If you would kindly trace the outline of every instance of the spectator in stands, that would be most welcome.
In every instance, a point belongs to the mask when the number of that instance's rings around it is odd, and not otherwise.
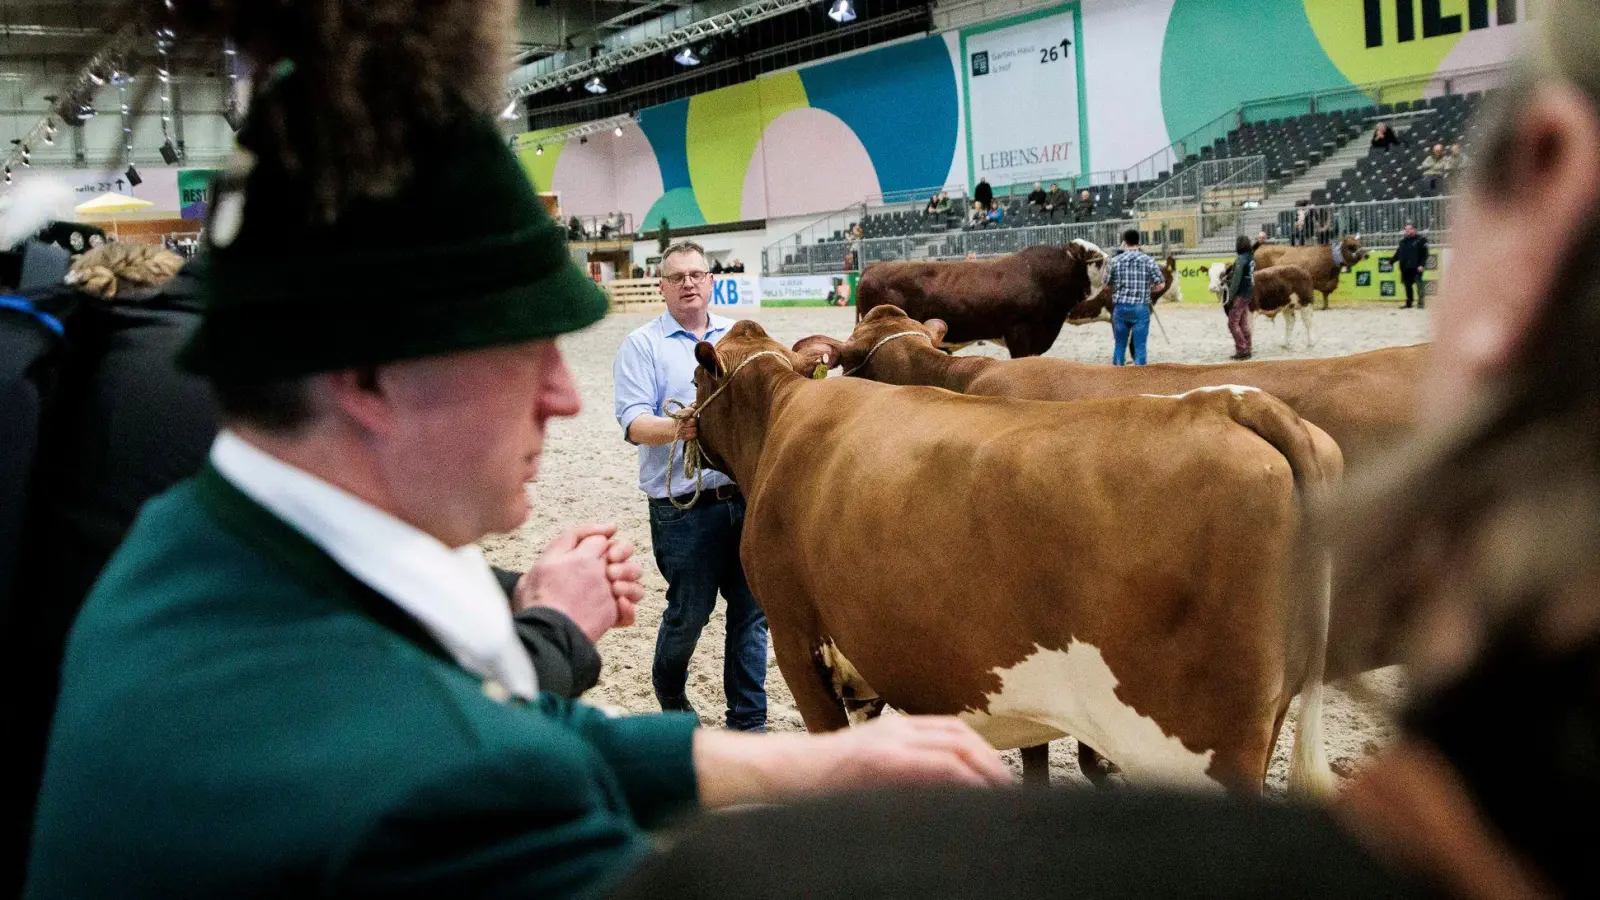
[[[1253,244],[1252,250],[1257,249],[1271,243],[1271,239],[1268,233],[1264,230],[1258,232]]]
[[[937,215],[939,211],[939,207],[945,196],[943,192],[935,192],[930,198],[924,209],[924,215],[929,217]]]
[[[574,216],[569,219],[568,228],[568,234],[569,240],[583,240],[587,237],[581,221],[578,217]]]
[[[632,268],[631,273],[631,277],[634,279],[641,279],[646,277],[645,269],[636,263]]]
[[[746,272],[746,268],[742,261],[735,259],[732,266],[728,271],[733,273],[742,274]]]
[[[1295,202],[1294,223],[1291,239],[1291,245],[1298,246],[1305,245],[1308,241],[1310,227],[1309,223],[1310,215],[1310,200],[1302,199]]]
[[[1076,222],[1091,222],[1096,220],[1096,214],[1095,203],[1089,190],[1083,190],[1080,194],[1076,210]]]
[[[987,209],[993,198],[993,188],[987,181],[986,177],[980,177],[979,182],[974,192],[973,198],[983,209]]]
[[[1036,210],[1041,211],[1045,210],[1048,198],[1044,190],[1041,182],[1035,182],[1032,190],[1028,196],[1026,201],[1028,205]]]
[[[1426,195],[1435,195],[1441,192],[1446,177],[1454,166],[1450,157],[1446,155],[1444,145],[1435,143],[1421,166],[1422,176],[1421,187]]]
[[[720,260],[713,260],[709,270],[712,275],[723,274],[725,270]]]
[[[950,215],[953,209],[952,200],[946,192],[940,192],[938,195],[938,201],[933,212],[939,216],[946,216]]]
[[[991,200],[986,217],[987,223],[991,226],[998,226],[1003,225],[1004,221],[1005,211],[1004,207],[995,200]]]
[[[1405,225],[1404,236],[1390,260],[1397,266],[1406,294],[1405,309],[1412,308],[1414,299],[1417,309],[1425,308],[1423,282],[1430,251],[1426,237],[1420,235],[1412,222]]]
[[[1057,210],[1066,210],[1070,203],[1070,197],[1058,184],[1052,183],[1044,208],[1048,213]]]
[[[968,223],[969,227],[975,229],[984,227],[988,224],[987,212],[983,204],[976,200],[974,200],[971,206]]]
[[[1371,143],[1371,149],[1381,149],[1386,152],[1392,147],[1403,143],[1387,122],[1380,122],[1376,128]]]
[[[1153,258],[1140,251],[1140,231],[1128,228],[1122,235],[1123,250],[1106,265],[1106,283],[1113,288],[1114,311],[1112,320],[1114,336],[1113,364],[1120,366],[1125,363],[1125,353],[1131,341],[1135,365],[1146,365],[1146,347],[1153,299],[1165,285],[1164,274]]]

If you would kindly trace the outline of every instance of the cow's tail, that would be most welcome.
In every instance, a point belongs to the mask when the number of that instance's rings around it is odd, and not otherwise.
[[[1291,754],[1289,792],[1294,795],[1321,797],[1332,795],[1335,784],[1324,746],[1322,711],[1332,587],[1332,565],[1330,552],[1318,547],[1319,557],[1313,567],[1294,566],[1293,593],[1299,598],[1299,619],[1309,640],[1299,689],[1298,725]],[[1234,420],[1254,431],[1282,454],[1291,468],[1304,515],[1309,500],[1321,498],[1343,475],[1343,454],[1330,436],[1314,425],[1303,420],[1286,404],[1262,391],[1234,391],[1231,409]]]

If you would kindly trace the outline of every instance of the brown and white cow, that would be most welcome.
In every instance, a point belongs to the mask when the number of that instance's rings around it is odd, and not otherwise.
[[[749,583],[769,618],[778,664],[809,730],[833,730],[848,724],[842,699],[877,697],[908,713],[959,714],[998,748],[1032,746],[1071,733],[1119,763],[1130,780],[1259,791],[1290,699],[1302,695],[1291,782],[1298,792],[1325,789],[1330,777],[1321,754],[1320,705],[1328,584],[1289,589],[1281,576],[1298,546],[1302,496],[1338,478],[1343,462],[1285,405],[1259,390],[1241,387],[1070,404],[966,396],[924,387],[895,387],[854,378],[807,378],[816,360],[778,345],[754,322],[740,321],[715,345],[696,346],[699,438],[707,462],[734,476],[748,500],[741,556]]]
[[[1283,313],[1285,324],[1283,348],[1290,349],[1294,324],[1298,315],[1303,322],[1308,347],[1315,343],[1312,331],[1312,317],[1314,302],[1314,290],[1311,276],[1303,269],[1290,263],[1256,271],[1253,277],[1252,312],[1263,314],[1270,320]],[[1212,264],[1209,272],[1210,290],[1226,303],[1225,295],[1233,277],[1234,264],[1221,262]]]
[[[1135,367],[1095,365],[1054,358],[1001,360],[978,356],[951,356],[933,348],[944,328],[941,322],[917,323],[898,310],[881,308],[860,323],[846,342],[820,335],[801,339],[794,348],[811,359],[842,367],[846,373],[889,384],[933,386],[971,395],[1054,401],[1071,401],[1153,394],[1179,394],[1209,385],[1232,384],[1252,386],[1271,393],[1338,442],[1348,470],[1360,471],[1406,438],[1418,418],[1415,390],[1427,345],[1377,350],[1343,357],[1201,365],[1164,364]],[[1378,657],[1357,651],[1360,624],[1341,608],[1338,593],[1334,594],[1327,673],[1331,680],[1399,662],[1397,648],[1380,649]]]
[[[1265,244],[1256,249],[1254,257],[1258,270],[1286,264],[1297,265],[1311,275],[1316,290],[1322,294],[1322,308],[1327,310],[1331,294],[1338,289],[1340,273],[1349,270],[1368,255],[1369,251],[1362,248],[1359,235],[1344,237],[1341,241],[1327,245],[1293,246],[1277,244]]]
[[[1015,254],[988,260],[878,263],[865,269],[856,287],[857,321],[880,305],[894,305],[920,318],[939,318],[948,324],[947,342],[957,346],[983,340],[1003,342],[1012,358],[1044,354],[1056,340],[1069,312],[1101,284],[1106,254],[1093,244],[1078,239],[1063,247],[1044,245],[1029,247]]]

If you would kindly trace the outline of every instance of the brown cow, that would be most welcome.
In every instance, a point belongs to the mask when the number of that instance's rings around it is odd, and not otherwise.
[[[1036,245],[1011,255],[991,260],[924,262],[884,262],[869,267],[862,275],[856,288],[858,321],[875,307],[892,304],[922,318],[939,318],[947,323],[949,344],[961,345],[982,340],[1003,341],[1012,358],[1044,354],[1058,337],[1069,310],[1084,300],[1103,272],[1105,253],[1087,241],[1074,241],[1063,247]]]
[[[1330,295],[1338,289],[1340,273],[1349,270],[1370,253],[1361,246],[1359,236],[1346,236],[1337,244],[1304,246],[1289,246],[1278,244],[1265,244],[1256,249],[1254,257],[1258,270],[1284,264],[1292,264],[1301,267],[1311,275],[1315,289],[1322,293],[1322,309],[1327,310]]]
[[[778,663],[809,730],[832,730],[848,724],[842,699],[878,697],[907,712],[959,714],[998,748],[1032,746],[1071,732],[1121,765],[1130,779],[1259,791],[1291,697],[1302,696],[1291,783],[1298,792],[1327,785],[1319,722],[1328,585],[1291,590],[1279,576],[1298,546],[1299,497],[1326,485],[1343,467],[1337,449],[1324,450],[1288,406],[1253,388],[1223,388],[1164,398],[1128,398],[1069,404],[965,396],[930,388],[886,386],[861,379],[811,379],[815,359],[788,351],[748,319],[735,324],[719,344],[696,346],[699,437],[707,462],[732,475],[748,497],[741,561],[769,620]]]
[[[1074,307],[1068,314],[1067,323],[1077,326],[1098,322],[1110,322],[1113,305],[1114,287],[1108,284],[1103,286],[1093,296]],[[1161,290],[1153,296],[1152,302],[1158,302],[1174,290],[1177,284],[1177,266],[1175,257],[1169,255],[1162,269],[1164,280]],[[1181,300],[1181,290],[1177,299]]]
[[[944,329],[940,322],[918,323],[897,310],[881,308],[865,319],[845,343],[823,335],[808,337],[794,344],[796,351],[844,368],[846,373],[890,384],[935,386],[966,394],[1040,400],[1069,401],[1151,394],[1178,394],[1208,385],[1235,384],[1257,387],[1284,401],[1303,418],[1318,425],[1338,443],[1350,470],[1359,470],[1408,435],[1418,415],[1413,395],[1427,346],[1383,349],[1344,357],[1202,365],[1163,364],[1140,367],[1116,367],[1049,358],[1008,361],[976,356],[951,356],[932,348]],[[1328,673],[1331,680],[1399,662],[1392,649],[1378,659],[1354,655],[1348,634],[1356,630],[1335,594],[1331,626]]]
[[[1272,319],[1283,313],[1285,320],[1283,347],[1289,350],[1297,313],[1303,321],[1308,346],[1315,345],[1312,330],[1312,314],[1314,302],[1314,288],[1310,274],[1298,266],[1287,264],[1259,270],[1254,273],[1251,310]],[[1234,264],[1214,263],[1209,272],[1212,292],[1223,298],[1232,282]]]

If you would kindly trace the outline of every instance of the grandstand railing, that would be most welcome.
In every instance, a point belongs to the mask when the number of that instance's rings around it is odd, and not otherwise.
[[[1509,71],[1509,65],[1497,64],[1406,77],[1259,99],[1242,103],[1236,112],[1242,122],[1258,122],[1271,119],[1379,106],[1448,94],[1464,94],[1489,90],[1503,83]]]
[[[1264,199],[1266,170],[1264,156],[1250,156],[1215,160],[1206,160],[1185,169],[1143,196],[1136,202],[1135,207],[1141,214],[1154,210],[1218,202],[1229,202],[1218,194],[1218,189],[1237,189],[1241,191],[1238,201]]]
[[[636,232],[633,218],[630,214],[616,213],[609,215],[569,216],[560,223],[567,229],[569,240],[581,241],[610,240],[632,240]]]
[[[1411,222],[1432,239],[1446,236],[1448,197],[1433,198],[1307,207],[1307,226],[1300,235],[1294,229],[1296,207],[1278,205],[1234,208],[1208,212],[1194,210],[1153,217],[1019,228],[1000,228],[831,242],[790,247],[780,256],[764,257],[765,275],[827,274],[858,270],[873,263],[896,260],[942,260],[1005,255],[1039,244],[1061,245],[1079,238],[1111,251],[1119,244],[1122,231],[1139,229],[1147,249],[1154,255],[1179,254],[1230,254],[1237,235],[1254,236],[1263,229],[1277,242],[1327,243],[1349,235],[1359,235],[1366,246],[1393,246],[1403,234],[1405,223]]]

